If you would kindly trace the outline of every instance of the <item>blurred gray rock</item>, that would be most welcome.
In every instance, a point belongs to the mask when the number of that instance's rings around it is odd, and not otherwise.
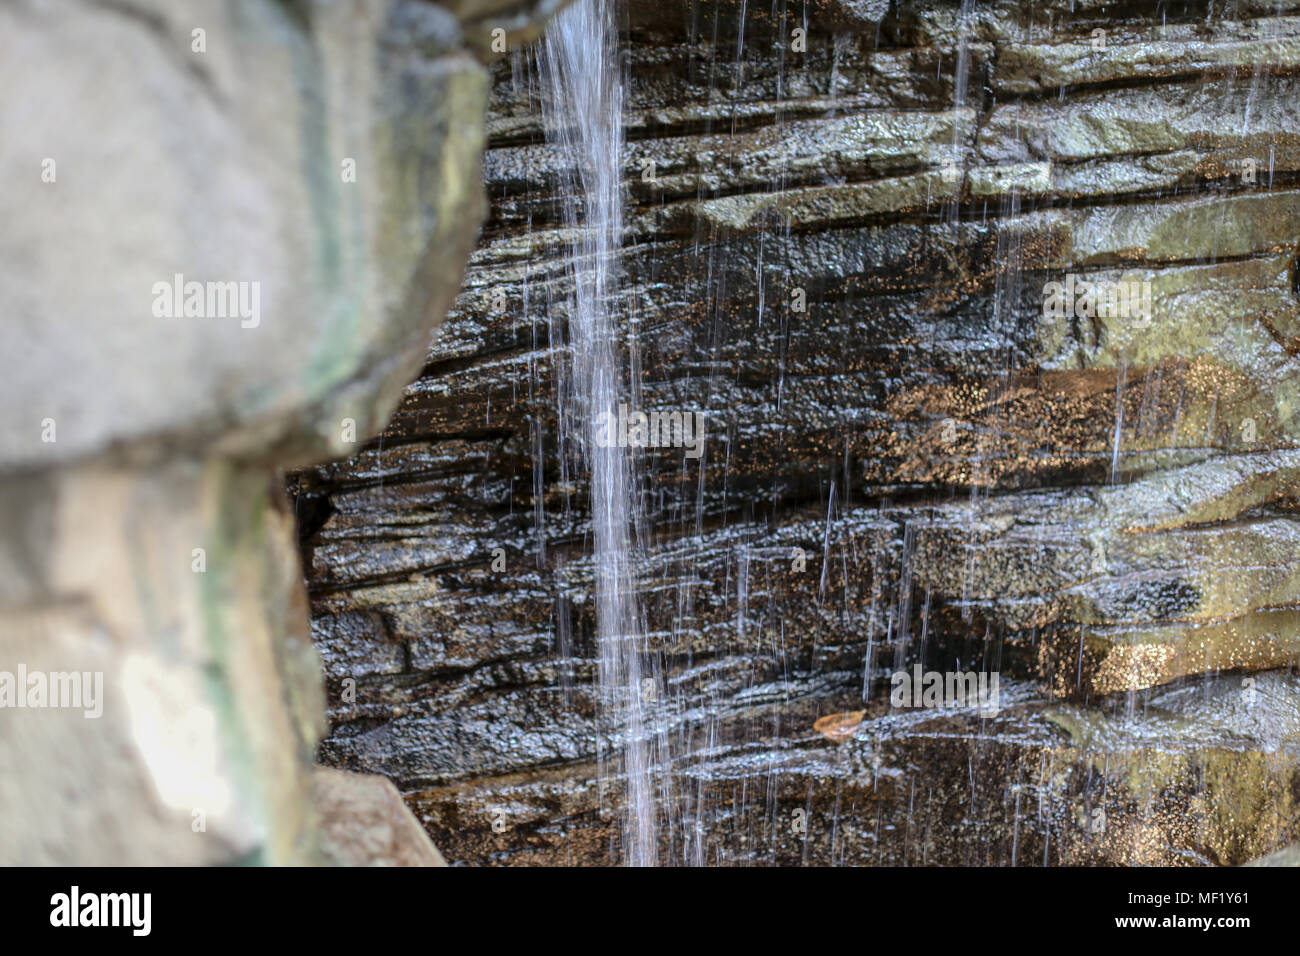
[[[0,352],[7,360],[0,391],[0,672],[98,674],[102,709],[0,708],[0,863],[153,864],[316,862],[323,852],[312,800],[314,747],[324,728],[319,658],[311,644],[293,514],[287,510],[278,470],[356,449],[385,422],[424,359],[433,332],[455,295],[484,211],[481,169],[488,73],[466,26],[500,14],[517,38],[557,4],[440,7],[417,0],[359,3],[330,0],[128,0],[21,0],[0,8],[0,140]],[[339,857],[402,856],[405,833],[390,794],[382,801],[392,846],[337,848]],[[327,809],[329,832],[369,797],[344,795]]]

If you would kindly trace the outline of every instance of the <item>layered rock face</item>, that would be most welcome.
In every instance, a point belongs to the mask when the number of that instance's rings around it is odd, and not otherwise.
[[[279,470],[351,451],[383,425],[425,356],[433,328],[455,295],[484,210],[480,166],[492,31],[514,44],[529,38],[556,3],[284,2],[46,0],[6,4],[0,12],[0,80],[8,93],[0,117],[0,300],[3,304],[0,445],[0,857],[5,864],[120,864],[377,861],[401,827],[344,846],[338,808],[373,802],[380,817],[393,811],[389,794],[312,773],[316,743],[324,728],[319,660],[312,646],[294,526]],[[437,860],[423,838],[404,860]]]
[[[1297,242],[1300,238],[1300,4],[1167,5],[1072,3],[634,3],[626,9],[628,230],[619,263],[625,353],[637,374],[630,409],[705,414],[702,455],[681,447],[634,450],[644,470],[641,583],[666,863],[1240,863],[1297,839],[1297,665],[1300,642]],[[604,863],[618,858],[618,733],[597,715],[587,484],[575,448],[557,442],[567,283],[558,154],[546,145],[529,57],[519,53],[494,70],[485,172],[492,210],[451,316],[386,432],[349,461],[304,472],[292,481],[307,567],[314,639],[326,665],[330,732],[321,749],[325,762],[389,775],[452,863]],[[891,707],[891,673],[926,669],[1000,674],[999,713]],[[839,712],[843,732],[826,736],[813,723]]]

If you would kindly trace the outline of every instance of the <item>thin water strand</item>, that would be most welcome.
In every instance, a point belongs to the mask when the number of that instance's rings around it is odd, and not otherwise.
[[[649,747],[641,684],[642,635],[636,603],[632,532],[636,516],[635,482],[627,449],[595,440],[601,415],[613,413],[625,385],[613,305],[617,297],[617,255],[622,235],[622,89],[617,57],[613,4],[604,0],[578,0],[559,14],[546,31],[541,59],[548,141],[561,149],[571,180],[564,191],[565,221],[572,234],[568,268],[574,286],[568,313],[568,341],[571,365],[567,388],[561,388],[560,428],[577,434],[589,473],[599,651],[599,696],[606,718],[622,737],[627,799],[623,823],[624,863],[650,867],[657,862],[657,842]]]

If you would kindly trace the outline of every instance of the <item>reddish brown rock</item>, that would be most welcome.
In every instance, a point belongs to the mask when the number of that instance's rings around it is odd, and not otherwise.
[[[330,865],[360,866],[446,866],[444,860],[390,781],[378,775],[350,773],[322,767],[316,769],[313,779],[313,798],[321,830],[321,851]]]

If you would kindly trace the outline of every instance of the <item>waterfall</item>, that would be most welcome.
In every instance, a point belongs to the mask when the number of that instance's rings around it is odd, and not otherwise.
[[[545,93],[543,99],[548,141],[561,153],[565,224],[570,234],[568,264],[573,290],[568,306],[567,341],[570,365],[560,389],[560,448],[575,440],[581,446],[590,481],[591,524],[599,649],[599,697],[606,717],[623,739],[623,768],[628,792],[623,823],[624,862],[639,866],[656,865],[657,846],[649,745],[642,693],[642,636],[636,599],[633,555],[636,500],[634,476],[628,450],[611,442],[597,443],[597,424],[603,413],[613,413],[625,385],[616,321],[618,274],[617,254],[621,240],[624,197],[622,178],[622,91],[613,0],[574,0],[547,28],[539,60]]]

